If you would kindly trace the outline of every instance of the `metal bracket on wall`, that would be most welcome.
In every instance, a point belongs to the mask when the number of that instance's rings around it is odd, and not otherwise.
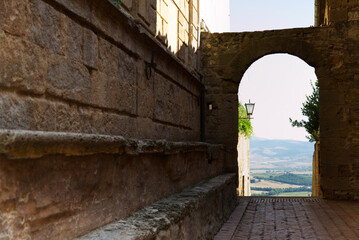
[[[156,68],[156,64],[154,62],[154,54],[152,51],[151,61],[150,63],[145,61],[145,71],[147,80],[150,80],[152,77],[153,70]]]

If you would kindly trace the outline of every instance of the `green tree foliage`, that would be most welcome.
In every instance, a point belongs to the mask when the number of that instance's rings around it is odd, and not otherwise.
[[[302,121],[295,120],[293,121],[290,117],[289,120],[293,127],[304,127],[307,132],[310,136],[306,136],[309,140],[310,142],[319,141],[320,135],[319,114],[319,87],[318,80],[314,83],[316,84],[311,83],[311,84],[313,91],[312,95],[308,96],[306,96],[306,101],[302,104],[303,106],[301,109],[303,115],[308,117],[308,120],[300,120]]]
[[[240,102],[238,105],[238,114],[239,112],[238,119],[238,132],[249,138],[253,135],[253,128],[249,119],[248,118],[245,108]]]

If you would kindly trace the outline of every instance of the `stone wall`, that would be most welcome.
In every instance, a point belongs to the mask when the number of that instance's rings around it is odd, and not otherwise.
[[[124,0],[119,9],[110,1],[84,0],[0,0],[0,214],[0,239],[71,239],[114,220],[125,218],[132,212],[224,172],[224,155],[222,147],[197,142],[201,135],[200,110],[202,85],[197,69],[196,50],[190,58],[189,46],[196,46],[195,33],[198,12],[198,1],[166,1]],[[158,7],[170,6],[176,3],[179,20],[175,22],[182,34],[176,33],[176,42],[183,41],[174,48],[166,42],[166,32],[153,32],[160,26],[157,22],[160,16],[163,24],[172,22],[172,16]],[[224,190],[235,193],[235,188],[233,184]],[[180,13],[185,17],[181,21]],[[168,141],[185,141],[181,143]]]
[[[0,97],[0,128],[119,135],[127,137],[177,140],[200,140],[200,92],[202,86],[198,75],[190,66],[183,63],[163,44],[154,38],[153,34],[127,12],[125,6],[139,14],[143,11],[136,7],[144,6],[135,1],[123,1],[124,5],[120,10],[108,1],[80,0],[71,1],[67,0],[4,0],[0,4],[0,88],[2,93]],[[147,8],[154,10],[155,0]]]
[[[119,221],[115,221],[99,229],[75,240],[112,239],[150,240],[157,239],[179,240],[208,239],[212,239],[221,227],[224,221],[228,219],[237,204],[236,193],[230,190],[237,186],[237,177],[235,173],[221,175],[193,187],[182,192],[161,200],[145,208],[133,213],[126,219]]]
[[[199,0],[124,0],[120,6],[132,16],[165,46],[175,53],[180,60],[193,69],[198,69],[198,52],[197,54],[198,44],[199,8]]]
[[[322,197],[321,185],[320,184],[320,143],[319,141],[315,143],[314,148],[313,160],[312,169],[312,196],[315,197]]]
[[[316,26],[325,25],[330,25],[338,22],[342,22],[355,21],[359,20],[359,0],[316,0]]]
[[[226,170],[237,170],[237,161],[236,150],[238,138],[237,133],[237,115],[238,87],[244,73],[253,62],[266,55],[276,53],[287,53],[298,57],[314,67],[319,81],[320,99],[321,152],[320,157],[320,185],[324,197],[335,199],[359,199],[358,152],[359,146],[358,111],[359,101],[358,97],[359,89],[358,81],[359,63],[359,21],[350,21],[332,24],[330,26],[245,33],[226,33],[218,34],[202,33],[201,44],[202,69],[204,77],[206,92],[206,104],[212,104],[213,111],[206,110],[206,136],[208,141],[214,143],[222,143],[226,145]]]
[[[238,187],[237,191],[239,196],[249,196],[251,195],[250,186],[250,139],[241,134],[239,134],[237,147],[238,159],[237,158],[238,166]]]
[[[114,136],[65,133],[40,132],[17,130],[0,130],[0,239],[70,239],[84,234],[109,222],[127,217],[130,213],[196,184],[221,174],[223,170],[223,154],[221,146],[213,146],[203,143],[176,143],[164,141],[145,140],[141,141]],[[235,194],[235,187],[232,183],[225,191],[229,191]]]

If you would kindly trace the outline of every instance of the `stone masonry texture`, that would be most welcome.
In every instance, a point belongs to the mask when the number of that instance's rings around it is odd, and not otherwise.
[[[114,221],[123,219],[153,203],[225,173],[238,174],[237,147],[238,87],[245,71],[256,60],[268,54],[287,53],[297,56],[315,68],[320,87],[320,118],[321,130],[320,155],[317,164],[319,188],[324,198],[359,200],[359,43],[358,0],[317,2],[317,27],[248,33],[201,34],[201,70],[199,62],[198,46],[199,0],[125,0],[117,7],[114,1],[82,0],[1,0],[0,5],[0,235],[0,240],[24,239],[73,239]],[[172,233],[182,234],[179,226],[184,223],[190,237],[200,227],[202,236],[209,236],[219,224],[215,214],[210,216],[208,207],[197,202],[190,215],[196,220],[189,221],[189,215],[180,213],[179,225],[172,225],[163,238]],[[213,211],[222,211],[221,216],[228,215],[234,200],[238,176],[219,192],[213,191],[209,200],[215,204]],[[195,224],[200,218],[213,220],[204,227]],[[202,109],[205,104],[212,104],[212,111]],[[208,143],[197,143],[204,139]]]
[[[315,3],[316,7],[315,16],[316,22],[316,26],[320,26],[329,25],[341,22],[358,21],[359,19],[359,11],[358,7],[359,1],[357,0],[316,0]]]
[[[235,192],[227,190],[229,185],[236,186],[236,174],[224,174],[177,194],[175,194],[168,198],[159,201],[145,208],[133,213],[126,219],[113,222],[99,229],[77,239],[78,240],[98,240],[117,239],[140,240],[163,239],[199,240],[204,239],[212,239],[222,224],[223,220],[228,218],[236,204]],[[230,198],[232,201],[225,200]]]
[[[358,95],[359,91],[358,79],[359,65],[359,21],[354,21],[333,24],[329,26],[246,33],[226,33],[218,34],[202,33],[201,45],[202,69],[204,76],[206,95],[206,103],[214,105],[212,111],[206,110],[206,138],[208,142],[225,144],[227,153],[226,166],[227,170],[235,170],[237,166],[236,158],[237,130],[237,101],[238,87],[244,73],[253,62],[266,55],[277,53],[287,53],[298,57],[314,67],[319,82],[320,92],[320,111],[321,141],[319,169],[320,174],[319,178],[320,188],[325,198],[344,199],[359,199],[358,152],[359,147],[358,134],[359,130],[357,122],[359,121],[358,109],[359,101]]]
[[[72,239],[115,220],[125,218],[132,212],[142,208],[170,195],[197,184],[210,178],[219,175],[223,172],[223,153],[220,146],[213,146],[202,143],[175,143],[164,141],[126,139],[122,137],[104,135],[26,131],[20,130],[0,130],[0,239]],[[233,201],[235,193],[236,180],[223,191],[229,191],[234,196],[224,201]]]
[[[5,0],[0,2],[0,88],[2,92],[0,99],[0,128],[116,135],[142,139],[147,138],[158,139],[163,138],[177,141],[200,140],[200,122],[199,111],[201,85],[198,74],[193,71],[191,64],[185,65],[171,53],[166,46],[155,40],[154,35],[148,31],[125,11],[125,5],[120,10],[107,1],[79,0],[74,1],[60,0],[29,0],[21,1]],[[146,65],[153,59],[154,66],[149,80],[146,74]],[[129,7],[129,1],[123,1]]]
[[[223,146],[200,143],[200,103],[203,86],[198,71],[198,0],[179,0],[165,8],[169,1],[143,0],[123,0],[119,9],[112,1],[84,0],[0,0],[0,201],[0,240],[27,239],[72,239],[118,219],[124,219],[132,213],[161,199],[224,173],[224,159]],[[234,200],[236,180],[223,190],[233,197],[223,198],[226,203]],[[161,32],[156,33],[157,21],[160,16],[163,24]],[[166,35],[167,29],[176,29],[181,24],[180,31]],[[170,10],[182,18],[171,19]],[[167,28],[165,23],[173,23],[176,27]],[[200,210],[193,214],[202,214]],[[167,42],[170,38],[175,41]]]

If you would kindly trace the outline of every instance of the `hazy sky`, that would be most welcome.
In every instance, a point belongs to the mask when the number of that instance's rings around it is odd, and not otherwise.
[[[305,95],[312,92],[310,82],[316,80],[315,70],[299,58],[286,54],[275,54],[263,57],[252,64],[245,74],[240,85],[240,101],[244,103],[251,99],[251,102],[255,102],[254,118],[252,122],[254,129],[255,136],[274,139],[285,139],[306,140],[305,136],[307,135],[304,129],[292,127],[289,122],[289,117],[296,119],[303,119],[300,108],[305,100]],[[243,0],[230,0],[231,8],[231,32],[256,31],[301,27],[308,27],[314,24],[314,0]]]

